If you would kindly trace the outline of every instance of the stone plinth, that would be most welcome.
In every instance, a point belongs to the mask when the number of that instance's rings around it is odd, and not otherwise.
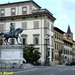
[[[0,59],[4,61],[6,62],[4,63],[9,63],[7,62],[12,63],[22,63],[23,59],[24,61],[23,56],[23,45],[2,45],[0,48],[1,53],[0,51],[1,57]]]

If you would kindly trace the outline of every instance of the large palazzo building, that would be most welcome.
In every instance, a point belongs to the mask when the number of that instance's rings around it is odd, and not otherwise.
[[[36,3],[32,0],[28,1],[19,2],[9,3],[11,2],[4,4],[0,4],[0,33],[1,31],[5,32],[9,32],[9,28],[11,23],[13,23],[13,24],[16,30],[16,28],[23,28],[24,30],[21,35],[21,42],[19,41],[21,44],[26,45],[30,44],[34,44],[37,51],[41,52],[41,57],[40,59],[42,64],[44,64],[46,57],[46,50],[48,50],[48,55],[50,59],[49,58],[49,62],[53,62],[54,44],[54,34],[53,30],[54,32],[53,28],[55,19],[56,19],[51,12],[46,9],[41,9],[41,7]],[[0,45],[4,44],[4,40],[3,42],[4,37],[2,36],[0,36]],[[16,44],[16,43],[15,39],[9,39],[9,40],[12,44]],[[47,36],[48,37],[48,41],[49,41],[46,49],[46,42],[45,37]]]

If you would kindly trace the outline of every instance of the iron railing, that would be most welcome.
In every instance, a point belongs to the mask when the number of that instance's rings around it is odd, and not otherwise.
[[[35,13],[50,13],[48,14],[53,15],[51,12],[46,9],[39,9],[35,10],[32,10],[33,15]]]

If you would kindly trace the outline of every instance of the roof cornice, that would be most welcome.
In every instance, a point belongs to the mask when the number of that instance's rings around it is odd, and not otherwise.
[[[0,6],[12,5],[15,4],[26,3],[30,3],[31,2],[35,4],[40,8],[41,8],[37,3],[32,0],[31,1],[27,1],[15,2],[11,3],[9,2],[4,4],[0,4]]]

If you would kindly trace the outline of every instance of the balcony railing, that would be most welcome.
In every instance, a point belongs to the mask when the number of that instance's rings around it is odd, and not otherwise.
[[[39,13],[50,13],[48,14],[53,15],[51,12],[46,9],[39,9],[35,10],[32,10],[33,15],[34,14]]]

